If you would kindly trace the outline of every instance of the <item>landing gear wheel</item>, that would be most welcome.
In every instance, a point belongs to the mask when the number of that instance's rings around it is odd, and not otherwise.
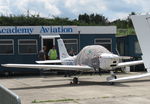
[[[73,79],[73,84],[78,84],[78,79],[79,78],[75,77]]]
[[[117,79],[117,76],[115,75],[111,76],[114,78],[112,79]]]
[[[72,84],[78,84],[79,82],[77,77],[74,77],[71,83]]]
[[[117,76],[116,75],[112,75],[109,77],[107,77],[107,81],[114,80],[112,79],[117,79]],[[112,82],[109,82],[110,85],[114,85],[116,83]]]

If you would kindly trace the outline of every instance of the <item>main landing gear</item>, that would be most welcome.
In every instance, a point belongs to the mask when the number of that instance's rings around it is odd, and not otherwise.
[[[111,76],[109,77],[107,77],[107,81],[114,80],[112,79],[117,79],[117,77],[113,71],[110,71]],[[109,82],[110,85],[114,85],[114,82]]]
[[[79,81],[77,77],[74,77],[72,81],[71,80],[70,84],[74,84],[75,85],[79,84]]]
[[[75,85],[79,84],[79,78],[82,74],[84,72],[79,72],[81,73],[77,76],[79,77],[73,77],[72,81],[69,83]]]

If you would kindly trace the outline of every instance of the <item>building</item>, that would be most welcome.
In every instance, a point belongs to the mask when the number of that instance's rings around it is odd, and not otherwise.
[[[37,55],[39,51],[43,46],[47,46],[47,51],[55,45],[57,49],[57,39],[60,38],[64,39],[64,42],[67,48],[67,52],[73,51],[76,55],[84,46],[88,45],[99,44],[104,46],[111,51],[115,53],[116,51],[116,40],[115,36],[116,32],[116,27],[114,26],[0,26],[0,64],[9,63],[35,63],[36,60],[38,60]],[[6,68],[0,67],[1,73],[4,72],[8,73],[16,71],[20,71],[24,73],[29,72],[31,72],[31,70],[22,69]]]
[[[136,35],[127,35],[125,36],[121,36],[117,37],[117,44],[118,50],[120,54],[120,55],[125,56],[129,56],[136,57],[138,57],[136,58],[141,57],[142,53],[138,42],[137,37]]]
[[[122,56],[130,56],[134,58],[131,60],[141,60],[142,53],[138,40],[136,35],[126,35],[124,36],[118,36],[116,40],[117,40],[117,47],[118,53]],[[132,66],[131,69],[131,71],[141,71],[145,70],[144,65],[135,65],[137,66]]]

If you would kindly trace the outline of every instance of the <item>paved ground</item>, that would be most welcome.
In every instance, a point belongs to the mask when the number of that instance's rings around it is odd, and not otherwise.
[[[60,76],[58,77],[52,76],[42,77],[44,76],[36,77],[24,77],[6,78],[2,78],[0,79],[0,83],[14,92],[21,97],[22,104],[150,104],[150,77],[134,81],[119,83],[114,84],[116,85],[109,85],[105,80],[108,75],[99,76],[97,75],[93,76],[87,75],[80,77],[80,84],[75,86],[69,84],[71,78],[65,78]],[[122,74],[118,76],[120,77],[132,75],[133,75],[133,73],[129,73],[131,74]],[[141,73],[137,73],[135,74],[139,74]]]

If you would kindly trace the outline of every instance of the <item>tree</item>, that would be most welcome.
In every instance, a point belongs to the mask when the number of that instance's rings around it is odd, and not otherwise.
[[[94,13],[89,15],[85,13],[83,14],[79,14],[78,21],[80,22],[84,22],[86,24],[92,25],[90,24],[95,25],[108,25],[109,21],[108,20],[105,16],[98,14],[94,14]]]

